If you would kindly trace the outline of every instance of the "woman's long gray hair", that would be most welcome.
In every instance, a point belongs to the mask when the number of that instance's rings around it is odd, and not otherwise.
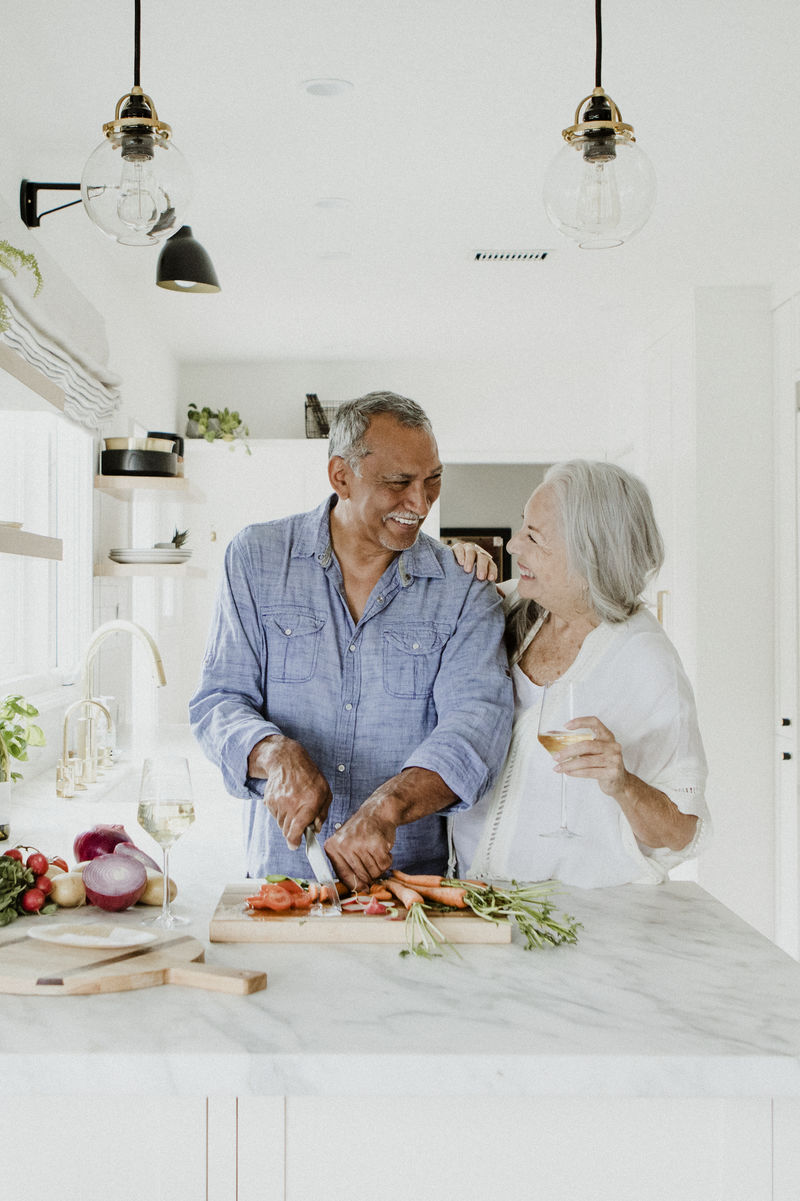
[[[643,590],[664,563],[664,546],[655,518],[649,492],[642,481],[617,465],[601,461],[574,460],[552,465],[545,475],[542,486],[549,486],[555,497],[570,570],[586,586],[588,603],[603,622],[623,622],[641,607]],[[522,600],[513,606],[507,617],[506,640],[510,650],[517,649],[542,610],[535,601]]]
[[[433,430],[429,419],[424,411],[415,401],[392,392],[378,391],[343,403],[338,407],[331,422],[329,444],[329,458],[336,456],[343,458],[356,474],[360,475],[360,463],[368,452],[365,435],[373,416],[382,413],[389,413],[403,426],[423,429],[433,437]]]

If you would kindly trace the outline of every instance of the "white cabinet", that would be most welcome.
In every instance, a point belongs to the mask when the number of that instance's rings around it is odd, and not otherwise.
[[[41,1095],[5,1097],[0,1102],[0,1125],[5,1133],[2,1160],[2,1195],[6,1198],[30,1198],[43,1190],[59,1197],[87,1201],[140,1201],[147,1197],[184,1201],[197,1201],[205,1196],[206,1176],[206,1098],[189,1099],[148,1095],[132,1098],[122,1087],[118,1096],[48,1096],[47,1079],[34,1082]],[[216,1195],[220,1201],[235,1201],[233,1188],[228,1193]],[[20,998],[21,1003],[31,1003],[31,998]]]

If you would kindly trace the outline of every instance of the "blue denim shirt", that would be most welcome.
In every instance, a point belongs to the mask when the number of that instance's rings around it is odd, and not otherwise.
[[[264,781],[247,777],[247,758],[254,745],[267,735],[278,732],[301,742],[329,783],[333,796],[321,840],[359,808],[379,785],[405,768],[415,766],[437,772],[459,799],[447,812],[471,806],[491,785],[504,759],[510,736],[514,698],[502,642],[504,614],[495,588],[464,572],[448,549],[423,533],[391,563],[370,595],[360,620],[355,624],[346,603],[342,575],[331,544],[329,518],[333,496],[312,512],[245,528],[230,542],[199,687],[189,706],[192,728],[206,755],[220,767],[228,793],[245,799],[246,867],[252,877],[272,872],[311,877],[304,850],[291,851],[263,801]],[[446,824],[444,811],[398,828],[393,857],[402,870],[443,871],[446,863]]]

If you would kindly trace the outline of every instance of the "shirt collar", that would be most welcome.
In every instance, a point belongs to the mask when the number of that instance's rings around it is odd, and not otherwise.
[[[327,568],[331,562],[333,551],[330,530],[330,511],[338,499],[333,493],[317,508],[304,515],[291,552],[293,556],[304,557],[315,556],[322,567]],[[434,551],[435,542],[421,532],[412,547],[400,553],[396,560],[400,581],[403,587],[409,586],[415,577],[428,578],[440,578],[444,576],[444,570]]]

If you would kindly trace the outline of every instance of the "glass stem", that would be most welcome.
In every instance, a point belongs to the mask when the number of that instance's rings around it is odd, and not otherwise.
[[[166,924],[170,917],[170,904],[169,899],[170,889],[169,866],[169,847],[163,847],[163,888],[162,909],[161,914],[163,923]]]
[[[566,831],[567,827],[566,793],[566,776],[562,773],[561,780],[561,829]]]

